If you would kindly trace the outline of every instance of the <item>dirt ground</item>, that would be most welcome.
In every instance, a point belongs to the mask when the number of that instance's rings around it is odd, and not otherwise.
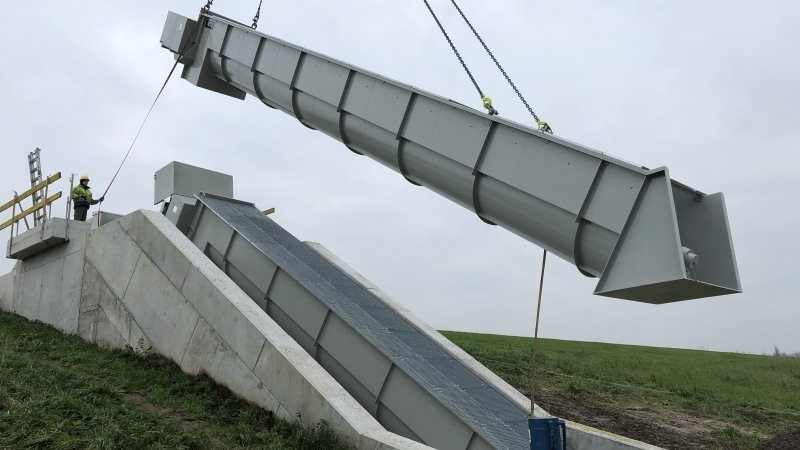
[[[800,450],[800,426],[794,429],[778,435],[768,441],[762,448],[762,450]]]
[[[671,411],[659,411],[643,407],[621,407],[617,409],[586,403],[572,396],[545,390],[537,391],[535,402],[553,415],[668,449],[733,449],[737,448],[716,439],[712,434],[714,430],[726,428],[727,424],[711,420],[707,420]],[[797,445],[798,440],[794,440],[794,446],[776,447],[764,447],[771,449],[800,449]],[[787,443],[793,439],[789,435]],[[796,439],[800,434],[794,434]]]

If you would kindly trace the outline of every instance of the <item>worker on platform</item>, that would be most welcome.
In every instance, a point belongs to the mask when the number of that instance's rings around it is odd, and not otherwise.
[[[104,196],[94,201],[89,185],[89,179],[88,175],[82,175],[80,178],[80,184],[73,189],[71,194],[71,198],[73,202],[74,212],[74,220],[86,221],[87,215],[90,205],[94,205],[104,201]]]

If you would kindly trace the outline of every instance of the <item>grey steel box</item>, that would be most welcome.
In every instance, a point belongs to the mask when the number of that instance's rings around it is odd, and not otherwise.
[[[162,47],[166,48],[176,53],[176,59],[178,58],[178,54],[184,52],[187,48],[188,41],[194,36],[197,24],[196,21],[190,19],[170,11],[164,28],[162,32],[161,41]]]
[[[156,172],[154,176],[155,180],[154,204],[157,204],[174,194],[191,197],[201,192],[232,198],[233,194],[233,178],[229,175],[179,162],[173,161]]]

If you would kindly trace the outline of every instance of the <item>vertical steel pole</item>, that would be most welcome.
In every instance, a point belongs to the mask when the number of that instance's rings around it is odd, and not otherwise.
[[[45,224],[47,217],[47,199],[49,188],[49,183],[46,183],[44,191],[44,196],[42,200],[43,204],[41,210],[42,208],[42,213],[40,219],[40,224],[42,228],[41,231],[41,239],[44,240],[45,230]]]
[[[76,174],[72,173],[70,176],[70,187],[69,192],[67,197],[66,214],[65,218],[69,221],[70,212],[70,208],[72,203],[71,194],[72,196],[72,191],[74,188],[74,178]]]
[[[67,241],[69,241],[70,212],[70,208],[72,203],[72,193],[74,182],[74,178],[76,174],[72,173],[70,175],[70,188],[67,196],[66,207],[66,217],[65,215],[66,223],[66,228],[65,232]]]
[[[16,212],[16,205],[18,201],[18,196],[16,192],[14,192],[14,203],[12,206],[12,214],[11,218],[12,222],[10,228],[9,248],[12,246],[14,234],[14,226],[15,224],[14,219]]]

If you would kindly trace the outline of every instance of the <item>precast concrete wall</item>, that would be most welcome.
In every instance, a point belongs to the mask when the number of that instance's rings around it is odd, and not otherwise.
[[[307,427],[322,420],[349,442],[360,449],[431,449],[426,446],[388,432],[371,416],[315,361],[236,285],[162,215],[143,209],[91,231],[77,234],[67,243],[42,252],[18,264],[10,310],[32,320],[39,320],[100,345],[118,348],[130,347],[138,351],[152,350],[173,360],[188,374],[205,373],[240,396],[274,412],[286,420],[298,420]],[[0,278],[0,295],[7,290],[9,275]]]
[[[12,269],[12,271],[4,275],[0,276],[0,310],[7,311],[11,311],[14,289],[14,282],[15,270]]]
[[[84,256],[87,234],[90,224],[82,222],[69,221],[68,240],[64,243],[43,251],[18,262],[15,268],[14,289],[13,298],[6,309],[31,320],[37,320],[47,323],[64,332],[73,333],[77,330],[79,317],[81,286],[83,276]]]

